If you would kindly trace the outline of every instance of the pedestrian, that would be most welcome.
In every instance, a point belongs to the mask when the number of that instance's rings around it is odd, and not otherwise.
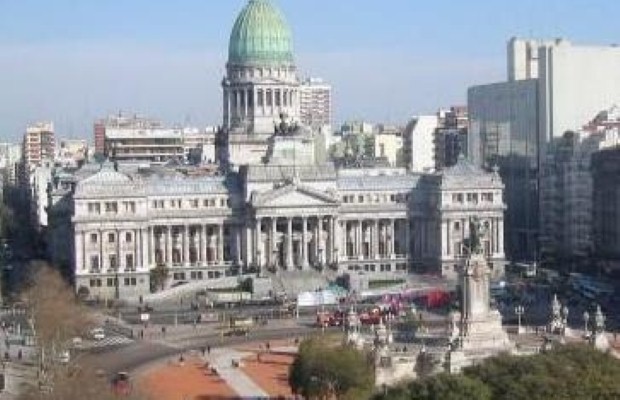
[[[202,354],[203,358],[206,354],[206,347],[203,346],[201,349]]]
[[[270,352],[270,342],[266,342],[266,345],[265,345],[267,352]]]
[[[162,335],[165,339],[166,333],[166,326],[162,326],[161,330],[162,334]]]
[[[210,354],[211,352],[211,347],[209,344],[207,347],[207,354]]]
[[[140,332],[140,339],[144,339],[144,330],[141,329]]]
[[[22,355],[22,351],[23,350],[19,349],[17,354],[18,360],[22,361],[20,360],[22,360],[23,353]]]

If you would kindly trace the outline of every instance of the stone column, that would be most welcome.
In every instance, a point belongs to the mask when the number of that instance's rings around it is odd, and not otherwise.
[[[167,266],[170,267],[172,264],[172,226],[168,225],[167,227],[166,240],[166,256],[165,258]]]
[[[390,231],[389,250],[390,259],[394,256],[395,250],[395,219],[391,218],[389,227]]]
[[[319,258],[319,263],[323,264],[324,262],[325,264],[325,246],[324,242],[323,221],[324,217],[319,215],[317,225],[318,234],[317,239],[317,251]]]
[[[86,269],[86,266],[84,262],[83,241],[83,234],[80,232],[75,232],[74,237],[75,260],[74,261],[76,270]],[[100,241],[104,240],[101,236]]]
[[[182,250],[183,248],[183,263],[185,266],[189,265],[189,260],[190,238],[190,229],[189,225],[185,225],[184,228],[183,245]]]
[[[153,266],[155,263],[155,227],[150,227],[148,228],[149,238],[149,242],[148,261],[150,266]]]
[[[374,259],[379,259],[379,221],[377,220],[373,220],[372,222],[371,235],[372,240],[371,241],[372,244],[371,249],[371,254]]]
[[[223,223],[219,225],[218,226],[218,247],[217,251],[218,255],[218,259],[219,263],[223,263],[224,261],[224,239],[225,241],[224,232],[224,227]]]
[[[251,221],[246,221],[246,225],[244,228],[245,257],[245,262],[246,266],[250,266],[252,262],[253,258],[253,243],[252,236],[253,228],[249,225],[251,225]]]
[[[206,227],[205,225],[201,223],[200,228],[200,248],[199,253],[200,261],[202,265],[206,265],[207,263],[207,254],[206,249],[207,245],[206,236]]]
[[[143,227],[139,230],[140,234],[140,262],[137,267],[144,269],[146,269],[148,262],[148,228]]]
[[[286,242],[287,246],[286,263],[286,267],[287,269],[291,269],[293,265],[292,238],[292,219],[288,217],[287,222],[287,233]]]
[[[407,218],[403,221],[405,221],[405,227],[404,225],[405,233],[405,255],[409,260],[411,257],[411,246],[410,241],[411,243],[410,230],[411,226],[410,224],[410,220],[411,219]]]
[[[270,253],[268,256],[271,264],[275,267],[278,263],[277,258],[277,242],[276,244],[277,236],[277,217],[271,217],[270,234],[270,246],[269,244]]]
[[[335,215],[334,218],[334,222],[333,220],[334,228],[334,248],[332,249],[333,253],[333,262],[338,263],[339,261],[340,252],[342,251],[341,236],[341,223]]]
[[[326,258],[328,264],[334,262],[335,234],[335,228],[334,217],[331,215],[328,219],[328,239],[326,248],[327,254]]]
[[[262,260],[263,256],[262,254],[264,247],[262,244],[263,241],[261,228],[262,222],[262,218],[257,218],[255,228],[255,237],[254,256],[254,260],[260,269],[263,265]]]
[[[235,249],[236,263],[239,267],[242,263],[242,241],[241,239],[243,226],[238,224],[235,228]]]
[[[498,253],[502,255],[504,255],[504,222],[503,218],[499,218],[498,225],[498,239],[499,237],[498,244]]]
[[[301,247],[302,261],[302,269],[308,269],[309,265],[308,259],[307,242],[307,217],[303,216],[305,217],[302,217],[302,239],[300,249]]]

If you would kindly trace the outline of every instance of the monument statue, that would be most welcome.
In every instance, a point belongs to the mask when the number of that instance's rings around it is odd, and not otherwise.
[[[454,372],[460,371],[462,367],[473,364],[478,359],[503,352],[512,352],[513,346],[502,326],[502,319],[501,314],[490,306],[490,279],[491,271],[482,246],[482,238],[485,234],[484,229],[478,218],[471,218],[469,226],[470,234],[468,246],[469,251],[462,267],[459,280],[460,292],[460,312],[451,313],[449,317],[449,329],[448,338],[451,343],[451,347],[449,359],[449,371]]]
[[[609,341],[605,332],[605,316],[602,312],[600,305],[598,305],[594,316],[593,331],[590,340],[594,347],[602,351],[606,351],[609,349],[610,345]]]
[[[469,254],[482,254],[484,250],[482,246],[482,238],[485,234],[485,230],[480,221],[478,217],[472,217],[469,222]]]

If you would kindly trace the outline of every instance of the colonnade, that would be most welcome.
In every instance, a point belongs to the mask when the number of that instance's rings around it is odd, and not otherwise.
[[[399,256],[407,256],[409,253],[410,232],[408,219],[390,218],[392,219],[363,219],[342,221],[343,228],[346,233],[343,239],[344,252],[344,256],[352,260],[373,260],[383,258],[393,258]]]

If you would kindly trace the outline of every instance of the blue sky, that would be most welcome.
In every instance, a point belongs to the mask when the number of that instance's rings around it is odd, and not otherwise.
[[[223,75],[229,31],[244,0],[0,0],[0,134],[2,139],[16,139],[27,123],[39,120],[55,120],[60,136],[91,137],[93,119],[120,110],[133,111],[161,118],[166,121],[203,125],[220,123],[221,94],[219,84]],[[467,86],[501,80],[505,77],[505,43],[512,36],[565,37],[576,43],[608,44],[620,41],[617,17],[620,13],[620,0],[474,0],[470,1],[364,0],[274,0],[287,17],[294,34],[297,63],[302,75],[323,77],[334,86],[334,113],[337,121],[352,118],[403,123],[413,114],[432,112],[442,106],[464,103]]]

